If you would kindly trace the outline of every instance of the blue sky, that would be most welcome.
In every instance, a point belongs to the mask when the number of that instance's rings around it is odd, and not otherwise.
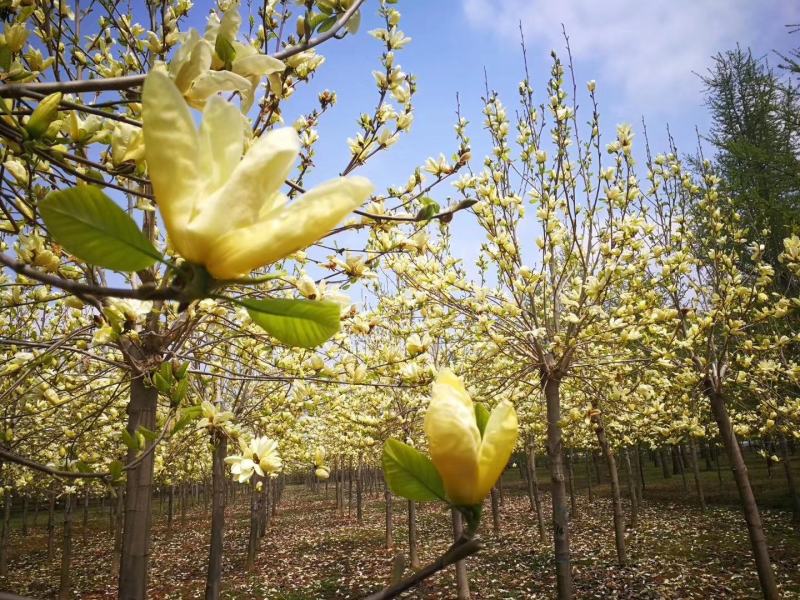
[[[516,90],[523,73],[519,37],[519,21],[525,34],[532,83],[541,100],[549,72],[551,48],[566,58],[561,23],[570,37],[579,94],[589,79],[596,80],[604,140],[610,140],[617,123],[633,124],[638,148],[643,148],[641,120],[645,118],[653,151],[665,148],[667,124],[682,152],[693,152],[696,147],[695,126],[703,133],[709,124],[698,73],[706,73],[716,53],[741,45],[777,64],[773,50],[785,51],[800,44],[800,34],[789,34],[785,24],[800,22],[800,4],[793,0],[673,0],[669,3],[628,0],[447,0],[443,1],[401,0],[397,5],[403,16],[400,27],[414,41],[396,55],[404,70],[417,75],[418,89],[415,102],[415,120],[411,133],[360,171],[380,187],[405,181],[415,165],[442,151],[448,156],[455,148],[453,129],[456,92],[460,94],[462,113],[472,122],[473,160],[477,168],[487,147],[481,129],[481,102],[486,68],[490,88],[499,91],[507,107],[516,103]],[[286,106],[286,122],[309,107],[301,97],[308,91],[329,88],[338,92],[339,104],[321,125],[316,174],[312,182],[335,176],[348,159],[345,140],[356,131],[355,121],[360,111],[370,112],[377,96],[371,73],[379,64],[380,44],[365,33],[380,24],[375,14],[375,2],[367,0],[359,36],[324,45],[321,50],[328,61],[314,82]],[[460,215],[453,224],[456,254],[470,261],[476,256],[479,232],[470,215]],[[443,205],[451,190],[443,185],[434,195]]]

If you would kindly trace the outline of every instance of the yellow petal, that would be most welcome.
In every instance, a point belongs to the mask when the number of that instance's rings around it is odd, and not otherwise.
[[[202,182],[196,161],[198,142],[198,135],[190,112],[181,94],[167,75],[153,70],[145,80],[142,96],[142,113],[146,160],[155,197],[173,246],[180,254],[190,261],[201,262],[201,257],[182,234],[190,216]]]
[[[254,76],[260,77],[274,73],[281,72],[285,69],[285,64],[281,61],[271,56],[255,53],[234,60],[231,66],[234,72],[245,77]]]
[[[191,44],[187,59],[175,75],[175,84],[182,94],[186,94],[191,88],[194,81],[211,68],[213,49],[210,43],[205,40],[201,40],[197,39],[197,33],[193,32],[194,35],[185,43]]]
[[[332,180],[313,189],[304,194],[289,206],[279,208],[269,213],[260,221],[252,225],[231,231],[215,242],[206,264],[207,270],[218,279],[226,279],[238,277],[256,268],[273,263],[319,240],[342,220],[347,214],[366,200],[372,192],[372,184],[362,176]],[[220,193],[227,191],[227,185]]]
[[[191,222],[192,233],[214,243],[229,232],[250,226],[260,221],[260,215],[269,213],[284,203],[283,197],[278,193],[294,163],[299,149],[299,140],[294,128],[281,128],[262,136],[251,148],[230,174],[226,183],[213,194],[208,194]],[[241,118],[237,114],[238,124],[235,130],[242,136]],[[239,112],[230,104],[232,111]],[[229,118],[234,119],[231,111]]]
[[[196,108],[203,108],[206,102],[211,96],[220,92],[231,91],[237,91],[241,93],[246,93],[250,87],[250,82],[246,78],[229,71],[206,71],[198,76],[194,81],[191,87],[185,94],[186,101],[192,106]]]
[[[199,157],[200,171],[205,174],[206,182],[203,193],[209,196],[227,182],[242,157],[244,142],[244,125],[241,113],[236,107],[215,95],[205,105],[199,136]],[[198,210],[205,210],[202,200],[198,205]]]
[[[516,444],[518,433],[518,419],[513,406],[508,400],[504,400],[494,408],[487,423],[480,447],[479,458],[479,476],[478,495],[483,499],[489,492],[505,468]]]
[[[431,458],[442,479],[449,500],[454,504],[466,506],[480,502],[483,498],[476,495],[479,472],[478,454],[482,438],[476,424],[473,404],[462,383],[449,369],[443,369],[439,374],[433,386],[431,401],[425,416],[424,427],[428,441]]]

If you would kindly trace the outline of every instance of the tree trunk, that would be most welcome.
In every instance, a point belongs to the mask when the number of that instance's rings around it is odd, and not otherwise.
[[[417,540],[416,507],[415,502],[410,500],[408,502],[408,528],[409,554],[410,566],[415,569],[420,567],[420,563],[418,555]]]
[[[585,462],[587,482],[587,490],[589,501],[592,502],[594,501],[594,494],[592,482],[591,466],[590,463],[589,453],[587,452],[585,456]]]
[[[48,519],[47,524],[48,539],[47,544],[47,553],[48,561],[53,560],[54,554],[54,541],[55,519],[55,493],[51,486],[49,493]]]
[[[554,549],[556,568],[557,598],[561,600],[570,600],[574,593],[573,588],[570,557],[568,514],[563,463],[561,420],[560,379],[543,375],[543,383],[547,416],[547,448],[551,471],[551,489]]]
[[[643,490],[646,489],[646,482],[645,475],[641,453],[641,449],[639,444],[637,444],[635,457],[638,470],[639,474],[640,484],[637,486],[639,490],[639,500],[641,504],[643,494]]]
[[[783,464],[793,508],[793,522],[800,525],[800,497],[796,487],[792,470],[791,457],[789,450],[787,441],[785,435],[780,435],[779,441],[781,456]]]
[[[70,598],[71,584],[72,530],[72,494],[66,494],[65,499],[63,529],[63,539],[60,572],[60,582],[58,596],[58,600],[66,600]]]
[[[463,559],[455,563],[457,595],[457,600],[470,600],[470,595],[469,583],[467,574],[466,561]],[[454,542],[459,540],[463,533],[463,523],[461,513],[455,509],[451,509]]]
[[[629,525],[632,529],[636,527],[638,523],[639,500],[637,496],[636,487],[636,481],[631,462],[629,448],[625,448],[624,453],[625,463],[628,487],[628,491],[630,499],[631,508]]]
[[[89,510],[89,492],[88,485],[84,491],[83,504],[82,527],[82,537],[84,544],[86,541],[88,532]]]
[[[174,507],[175,485],[170,483],[168,494],[168,505],[167,510],[168,512],[167,517],[168,533],[171,534],[172,530],[174,514]]]
[[[9,543],[10,525],[12,502],[12,493],[10,489],[7,489],[3,497],[4,501],[4,507],[2,521],[0,525],[0,576],[5,577],[8,573],[8,563]]]
[[[220,596],[221,585],[223,545],[225,518],[226,490],[225,467],[224,459],[227,453],[227,437],[222,433],[215,432],[212,437],[213,442],[211,533],[208,567],[205,594],[205,600],[218,600]]]
[[[151,510],[154,452],[151,452],[133,468],[127,471],[125,502],[125,512],[119,582],[119,600],[142,600],[146,598],[148,582],[148,565],[151,536]],[[154,387],[147,387],[143,374],[134,374],[131,384],[127,431],[135,440],[137,428],[142,425],[150,430],[155,430],[158,390]],[[130,463],[136,459],[137,451],[128,449],[126,462]],[[144,453],[150,448],[151,443],[146,443]]]
[[[119,571],[121,562],[124,519],[124,491],[122,487],[116,487],[114,518],[114,543],[112,557],[112,576],[119,576]]]
[[[574,473],[572,457],[572,451],[570,450],[566,453],[568,490],[570,501],[570,518],[577,514],[574,479]]]
[[[615,542],[619,566],[626,566],[627,562],[625,543],[625,528],[618,474],[615,457],[606,436],[603,418],[595,402],[592,402],[593,413],[591,418],[600,447],[606,462],[609,473],[612,495],[613,518],[615,537]]]
[[[28,496],[23,494],[22,500],[23,506],[22,510],[21,533],[24,537],[28,535]]]
[[[672,474],[670,470],[669,464],[667,459],[669,452],[666,447],[661,446],[659,459],[660,458],[662,470],[662,474],[665,479],[671,478]]]
[[[700,476],[696,444],[695,440],[690,435],[688,441],[690,449],[693,476],[696,490],[701,509],[701,511],[705,512],[707,508]]]
[[[536,466],[536,456],[533,438],[531,437],[528,444],[528,457],[527,462],[528,476],[529,496],[531,500],[532,508],[535,511],[540,539],[543,543],[546,538],[546,534],[539,490]]]
[[[347,472],[348,490],[347,510],[347,514],[348,518],[352,516],[353,498],[353,473],[352,460],[350,460],[348,466]]]
[[[356,504],[357,522],[362,525],[363,522],[363,475],[363,467],[362,458],[359,456],[358,467],[356,474]]]
[[[500,533],[500,518],[499,511],[498,494],[495,486],[490,491],[491,502],[491,506],[493,526],[493,532],[495,537],[499,537]]]
[[[250,524],[245,568],[250,571],[255,567],[255,559],[258,551],[260,519],[259,516],[259,505],[261,494],[256,486],[259,476],[254,474],[254,484],[251,490],[250,499]]]
[[[677,460],[680,475],[681,475],[684,492],[688,493],[688,484],[686,474],[686,462],[684,456],[683,449],[681,443],[673,448],[674,455]]]
[[[751,487],[747,470],[737,439],[730,420],[723,394],[712,389],[707,389],[707,393],[715,419],[719,428],[721,438],[729,459],[738,490],[746,522],[763,595],[766,600],[776,600],[780,598],[770,560],[769,553],[758,507]]]
[[[385,547],[388,549],[393,546],[393,500],[391,492],[388,487],[384,487],[385,511]]]
[[[269,506],[270,489],[272,484],[270,477],[265,477],[263,480],[263,488],[261,492],[261,497],[259,507],[259,538],[263,538],[266,534],[266,530],[269,524],[270,513]]]

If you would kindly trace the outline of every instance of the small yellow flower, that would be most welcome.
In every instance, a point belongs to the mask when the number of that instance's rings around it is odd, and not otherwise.
[[[512,404],[506,400],[499,403],[491,413],[482,437],[477,424],[473,402],[460,379],[450,369],[441,369],[434,383],[431,401],[423,422],[432,461],[441,476],[448,499],[456,506],[470,506],[481,503],[504,470],[514,448],[518,437],[518,420]]]
[[[202,265],[217,279],[233,279],[275,262],[315,242],[331,230],[350,212],[365,201],[373,190],[370,182],[363,177],[337,178],[308,191],[290,204],[280,191],[299,153],[299,138],[293,128],[278,129],[260,137],[243,157],[246,127],[239,109],[215,95],[205,104],[202,123],[198,132],[188,107],[172,80],[163,73],[153,70],[146,79],[143,91],[143,114],[145,155],[155,197],[172,245],[177,252],[191,263]]]

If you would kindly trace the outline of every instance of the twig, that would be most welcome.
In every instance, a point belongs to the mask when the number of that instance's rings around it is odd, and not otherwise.
[[[131,89],[142,85],[146,76],[141,74],[127,76],[82,80],[11,84],[0,86],[0,97],[9,98],[15,98],[27,96],[32,92],[47,94],[60,91],[66,93],[96,92]],[[323,34],[296,45],[286,48],[272,56],[277,59],[283,60],[319,45],[335,36],[359,9],[365,0],[356,0],[350,8],[344,12],[332,27]]]
[[[140,287],[135,289],[102,287],[75,282],[61,277],[50,275],[33,268],[0,252],[0,264],[5,265],[17,273],[43,283],[74,294],[93,296],[101,296],[147,300],[178,300],[181,296],[180,291],[172,288],[164,288]]]
[[[56,477],[71,478],[98,478],[103,479],[108,478],[110,474],[107,472],[89,472],[67,471],[57,469],[37,462],[0,447],[0,457],[11,462],[25,466],[34,470],[49,474]]]
[[[364,600],[385,600],[396,597],[405,591],[413,587],[425,579],[455,563],[481,550],[480,540],[476,538],[464,538],[452,546],[440,557],[411,576],[395,584],[364,598]]]

